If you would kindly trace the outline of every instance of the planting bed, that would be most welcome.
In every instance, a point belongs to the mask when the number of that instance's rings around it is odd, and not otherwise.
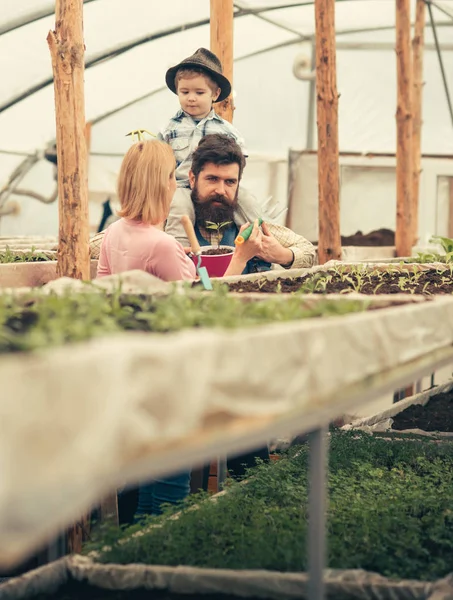
[[[427,405],[413,405],[408,407],[396,415],[393,419],[392,429],[396,430],[419,429],[429,432],[440,431],[453,433],[453,391],[443,393],[439,393],[431,398]]]
[[[0,292],[5,288],[40,287],[51,281],[57,279],[57,268],[56,253],[48,251],[40,251],[33,256],[38,256],[47,257],[28,261],[11,261],[2,263],[0,259]],[[97,260],[91,260],[90,269],[90,275],[92,279],[96,277],[97,265]]]
[[[434,268],[426,266],[410,265],[412,266],[387,266],[385,271],[384,268],[341,266],[323,270],[318,269],[293,277],[278,276],[270,278],[264,275],[258,278],[241,280],[228,282],[229,291],[243,293],[257,292],[264,293],[289,293],[293,292],[321,294],[358,292],[362,294],[372,295],[379,294],[398,294],[402,293],[431,295],[438,294],[453,294],[453,269],[444,265]]]
[[[453,437],[453,383],[449,382],[426,391],[407,398],[395,404],[389,409],[371,417],[356,420],[350,425],[346,425],[343,429],[362,429],[379,432],[394,432],[404,434],[419,434],[437,437]]]
[[[52,260],[55,260],[56,255],[56,251],[40,250],[36,250],[34,249],[29,251],[17,250],[12,250],[8,248],[3,251],[0,251],[0,264],[12,263],[35,262],[44,262]]]
[[[3,586],[4,600],[51,599],[75,600],[80,597],[96,600],[142,600],[145,587],[150,598],[176,600],[183,591],[190,597],[219,599],[240,597],[284,599],[307,597],[307,562],[306,545],[307,527],[308,447],[292,448],[280,461],[259,466],[250,473],[246,484],[231,482],[226,492],[209,501],[204,495],[190,498],[185,509],[173,518],[167,518],[178,509],[121,532],[114,528],[106,531],[85,549],[92,557],[96,551],[96,559],[73,557]],[[330,440],[328,526],[328,569],[326,573],[327,597],[334,599],[429,599],[442,585],[439,581],[451,572],[453,561],[453,519],[450,507],[453,490],[453,442],[433,444],[426,440],[412,439],[389,441],[358,432],[346,433],[332,432]],[[452,593],[451,582],[443,580],[443,591],[446,599]],[[132,535],[141,529],[141,535]]]
[[[358,230],[355,234],[348,236],[341,236],[341,246],[357,246],[361,247],[366,246],[395,246],[395,232],[392,230],[381,228],[382,229],[375,230],[365,234]]]
[[[377,572],[386,577],[427,580],[432,580],[445,576],[453,569],[453,515],[449,509],[453,492],[453,443],[433,444],[426,440],[389,441],[358,432],[332,434],[330,441],[328,525],[328,567],[338,569],[363,569]],[[274,463],[258,467],[245,485],[230,483],[227,494],[217,497],[215,502],[201,502],[195,496],[188,504],[197,503],[197,509],[183,511],[176,520],[165,518],[150,519],[149,523],[160,523],[159,527],[150,529],[141,536],[131,537],[137,526],[121,534],[111,532],[89,548],[101,552],[98,561],[105,563],[130,564],[138,563],[236,569],[266,569],[280,572],[306,570],[307,498],[309,449],[306,445],[291,449],[288,456]]]
[[[200,464],[216,456],[252,449],[280,434],[302,433],[325,424],[363,402],[363,394],[380,393],[386,376],[398,367],[410,368],[428,353],[431,361],[449,355],[453,337],[453,298],[426,299],[406,297],[399,306],[369,310],[389,303],[388,298],[325,298],[318,296],[277,296],[254,302],[251,298],[230,296],[224,289],[212,294],[200,294],[167,284],[143,272],[102,279],[90,285],[71,280],[54,281],[30,295],[0,296],[1,337],[0,376],[3,384],[0,408],[0,565],[7,567],[82,513],[93,502],[125,483]],[[58,296],[47,293],[61,284],[91,293]]]

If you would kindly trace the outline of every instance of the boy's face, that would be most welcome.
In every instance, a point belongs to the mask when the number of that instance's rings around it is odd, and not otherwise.
[[[216,100],[220,93],[220,87],[214,92],[208,83],[207,78],[202,75],[198,75],[186,78],[181,78],[178,83],[177,92],[181,107],[185,112],[194,118],[201,119],[207,116],[211,110],[213,101]]]

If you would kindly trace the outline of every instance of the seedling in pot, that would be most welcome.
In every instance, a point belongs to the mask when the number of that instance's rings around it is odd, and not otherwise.
[[[207,230],[214,230],[216,233],[216,238],[217,246],[218,250],[220,248],[221,234],[221,229],[233,223],[230,221],[226,221],[222,223],[217,223],[209,221],[206,221],[205,226]]]

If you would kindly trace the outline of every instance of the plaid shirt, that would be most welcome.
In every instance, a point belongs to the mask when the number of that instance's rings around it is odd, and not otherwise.
[[[192,155],[201,139],[206,135],[214,134],[218,133],[225,134],[233,138],[241,147],[245,154],[244,142],[237,129],[232,126],[229,122],[223,119],[215,113],[213,108],[210,113],[204,118],[198,122],[181,110],[171,119],[166,128],[158,134],[158,138],[166,142],[172,147],[176,161],[176,176],[178,187],[189,187],[188,175],[192,162]]]

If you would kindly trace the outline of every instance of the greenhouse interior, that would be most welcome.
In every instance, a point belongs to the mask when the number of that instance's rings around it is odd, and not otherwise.
[[[1,0],[0,27],[0,380],[0,600],[205,600],[263,599],[448,600],[453,592],[453,0],[127,0]]]

